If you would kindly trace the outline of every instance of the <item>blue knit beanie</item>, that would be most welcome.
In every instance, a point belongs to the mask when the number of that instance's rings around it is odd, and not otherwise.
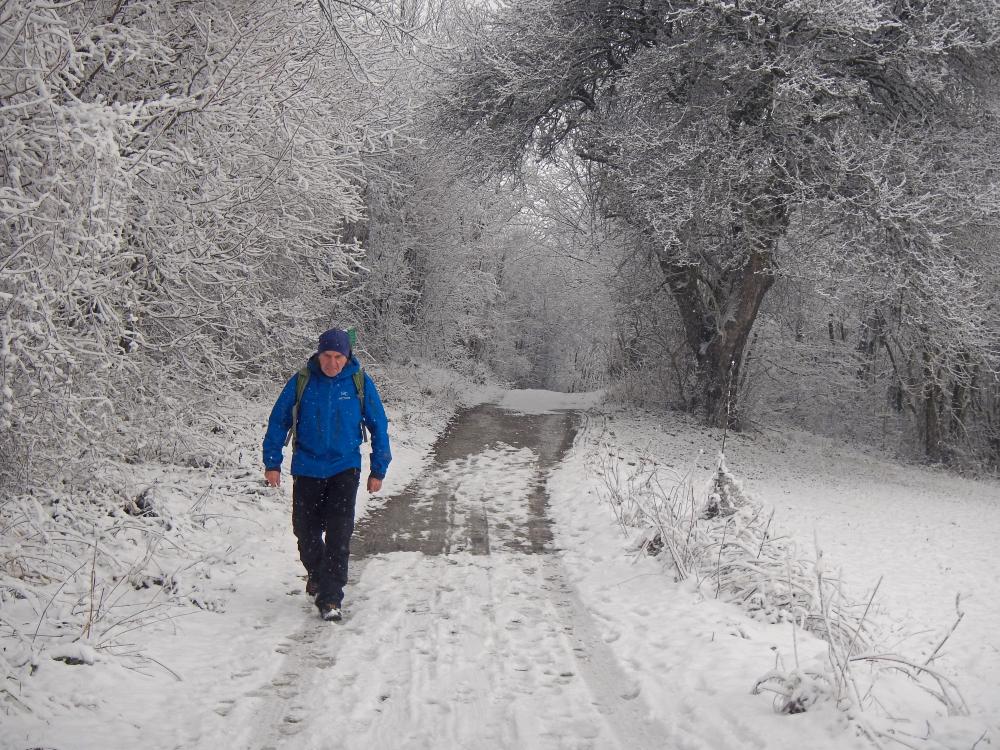
[[[349,359],[351,355],[351,348],[348,334],[343,330],[334,328],[326,331],[320,335],[318,344],[317,351],[321,353],[325,351],[337,351]]]

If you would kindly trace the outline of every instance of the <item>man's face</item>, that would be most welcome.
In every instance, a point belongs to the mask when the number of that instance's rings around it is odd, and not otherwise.
[[[322,371],[326,376],[331,377],[338,375],[347,363],[348,359],[342,354],[336,351],[328,351],[320,352],[318,358],[319,364]]]

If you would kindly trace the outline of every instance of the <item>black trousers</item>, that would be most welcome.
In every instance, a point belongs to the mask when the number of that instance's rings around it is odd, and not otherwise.
[[[360,473],[359,469],[351,468],[328,478],[322,479],[300,476],[294,478],[292,524],[297,541],[301,561],[310,577],[319,584],[315,603],[319,606],[330,603],[341,605],[347,581],[350,541],[354,527],[355,505]]]

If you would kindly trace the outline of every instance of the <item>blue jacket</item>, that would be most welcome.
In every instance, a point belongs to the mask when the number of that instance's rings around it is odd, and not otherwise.
[[[292,475],[325,479],[349,468],[361,468],[360,446],[363,441],[361,426],[361,404],[352,375],[360,369],[360,364],[353,356],[338,375],[332,378],[323,374],[315,355],[308,362],[310,376],[300,402],[291,470]],[[286,384],[272,409],[263,443],[263,458],[266,469],[277,469],[281,466],[285,439],[292,426],[292,418],[296,395],[297,373]],[[364,422],[371,436],[371,475],[380,479],[385,476],[391,457],[388,435],[388,422],[380,397],[373,381],[365,374],[365,399]]]

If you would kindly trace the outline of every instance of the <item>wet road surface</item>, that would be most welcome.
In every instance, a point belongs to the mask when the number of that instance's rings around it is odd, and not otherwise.
[[[434,461],[415,483],[361,520],[352,541],[352,555],[359,559],[382,553],[416,551],[435,556],[464,550],[472,554],[490,554],[491,548],[532,553],[551,551],[552,536],[544,484],[547,472],[558,463],[573,442],[577,421],[575,413],[519,414],[489,404],[460,411],[433,449]],[[499,495],[509,494],[515,484],[520,499],[514,504],[494,502]]]

